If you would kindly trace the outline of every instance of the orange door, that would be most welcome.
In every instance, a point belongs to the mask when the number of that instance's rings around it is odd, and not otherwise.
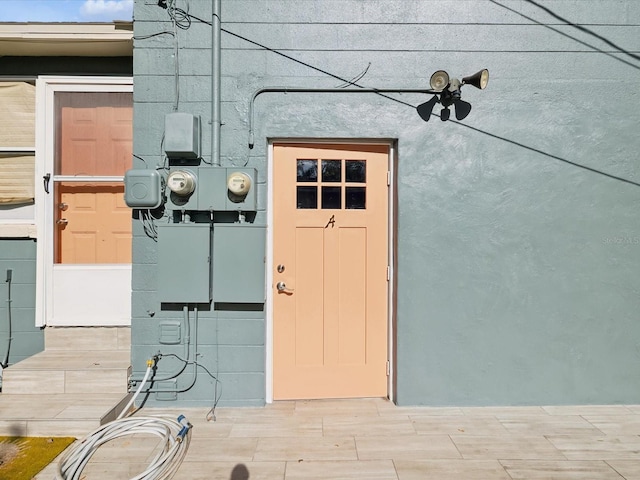
[[[388,198],[387,178],[389,155],[388,147],[379,145],[283,145],[274,145],[274,303],[274,399],[373,397],[387,397],[387,338]]]
[[[131,211],[123,201],[124,187],[122,182],[105,181],[91,182],[92,178],[122,177],[131,164],[132,144],[132,106],[130,93],[88,93],[57,93],[59,138],[55,169],[56,213],[55,264],[125,264],[131,262]]]
[[[124,202],[124,186],[120,184],[102,183],[82,183],[60,182],[57,187],[61,220],[58,224],[59,239],[56,252],[57,263],[66,264],[125,264],[131,262],[131,211]]]

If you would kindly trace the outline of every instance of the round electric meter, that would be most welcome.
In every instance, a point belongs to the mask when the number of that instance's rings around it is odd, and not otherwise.
[[[177,170],[170,173],[167,180],[167,185],[169,189],[177,195],[182,196],[190,195],[195,190],[196,184],[196,178],[194,174],[187,170]]]
[[[252,181],[250,176],[245,173],[241,172],[233,172],[228,176],[227,183],[228,190],[233,194],[239,196],[245,196],[249,191],[251,187]]]

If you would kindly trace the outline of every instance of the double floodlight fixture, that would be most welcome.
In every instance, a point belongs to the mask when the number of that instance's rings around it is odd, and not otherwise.
[[[442,121],[448,120],[450,116],[449,106],[454,106],[456,119],[461,120],[465,118],[471,112],[471,104],[461,100],[461,89],[463,85],[472,85],[478,89],[482,89],[486,88],[489,78],[489,72],[486,68],[470,76],[463,77],[461,81],[456,78],[450,78],[447,72],[443,70],[436,71],[430,78],[430,85],[431,89],[435,95],[431,99],[417,107],[418,113],[424,121],[428,121],[434,108],[436,103],[441,104],[443,108],[440,115]]]
[[[330,88],[314,87],[263,87],[255,91],[249,102],[249,149],[254,147],[254,107],[257,97],[265,93],[320,93],[361,94],[365,93],[382,95],[392,100],[396,99],[384,95],[390,93],[407,93],[434,94],[431,99],[417,107],[417,112],[424,121],[428,121],[436,103],[440,103],[443,107],[440,117],[442,121],[448,120],[450,116],[449,106],[454,105],[456,118],[461,121],[471,112],[471,105],[461,100],[461,87],[468,84],[480,89],[486,88],[489,78],[489,73],[487,69],[483,69],[475,74],[464,78],[461,81],[455,78],[451,79],[446,71],[440,70],[435,72],[430,79],[430,89],[422,88],[370,88],[362,87],[353,82],[349,82],[354,88],[334,87]]]

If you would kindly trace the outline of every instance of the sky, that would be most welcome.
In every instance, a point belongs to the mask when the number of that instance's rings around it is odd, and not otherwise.
[[[0,0],[0,22],[110,22],[114,20],[132,20],[133,0]]]

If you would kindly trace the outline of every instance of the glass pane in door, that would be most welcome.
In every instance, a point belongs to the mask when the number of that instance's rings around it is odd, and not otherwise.
[[[132,148],[132,94],[128,92],[57,92],[55,99],[55,112],[56,120],[54,166],[54,193],[55,263],[88,264],[131,263],[131,210],[124,204],[123,195],[124,187],[121,181],[105,181],[98,177],[122,177],[127,169],[131,168]]]

